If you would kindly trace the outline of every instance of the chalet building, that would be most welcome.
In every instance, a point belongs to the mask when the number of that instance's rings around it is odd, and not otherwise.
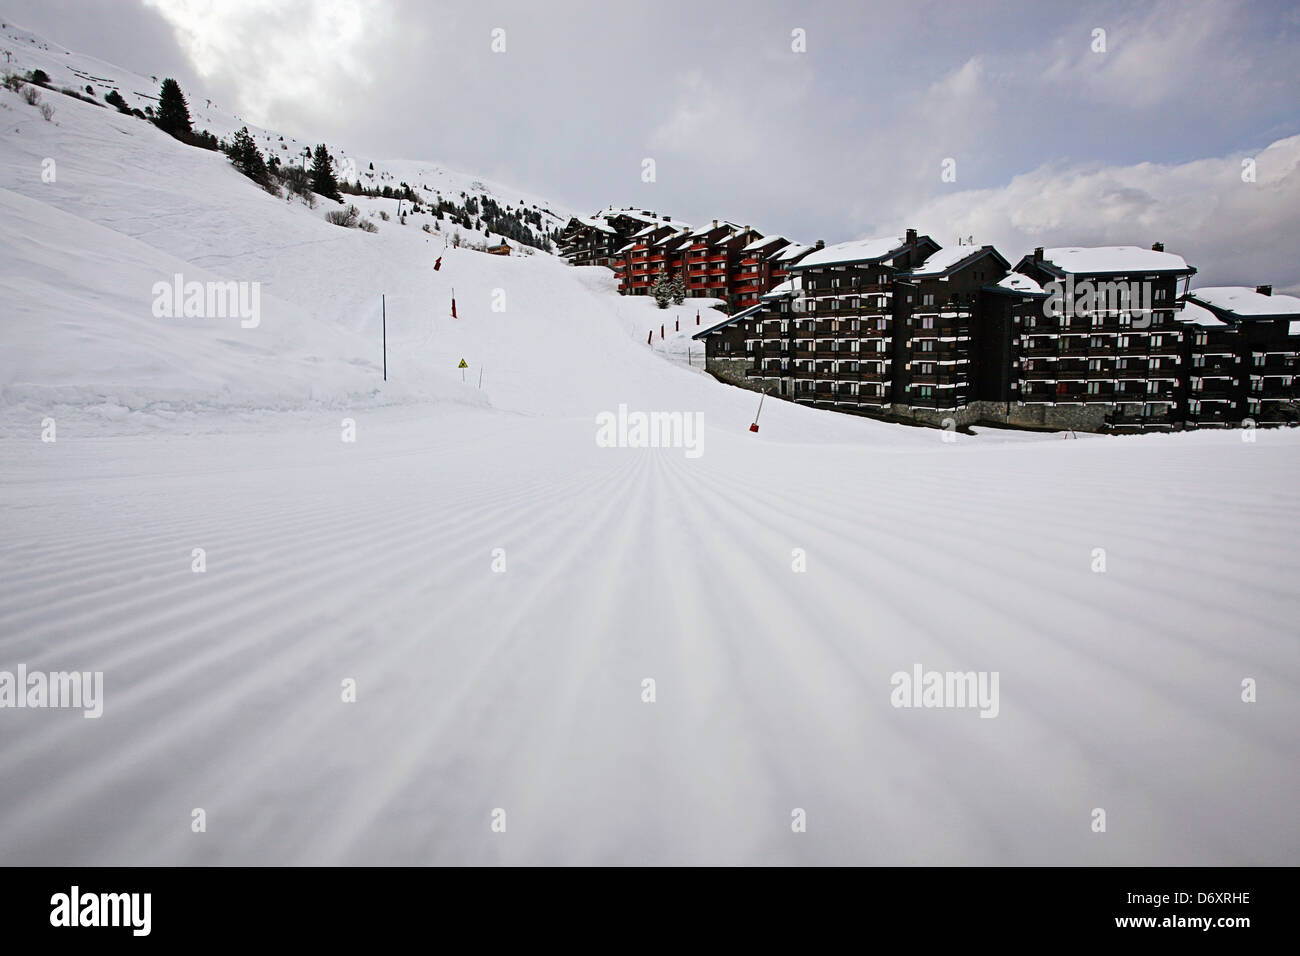
[[[1048,291],[1041,314],[1026,316],[1020,329],[1020,403],[1044,407],[1043,424],[1122,431],[1169,430],[1183,419],[1182,325],[1174,319],[1181,307],[1179,284],[1185,287],[1196,270],[1175,254],[1165,252],[1160,242],[1148,250],[1133,246],[1037,249],[1019,262],[1015,268]]]
[[[740,258],[731,277],[732,293],[734,297],[733,307],[742,310],[759,304],[760,296],[780,281],[772,279],[772,265],[777,255],[792,243],[778,234],[756,239],[743,247],[740,252]]]
[[[897,398],[895,366],[900,356],[896,333],[898,317],[895,307],[895,279],[918,265],[940,248],[932,239],[909,228],[904,235],[854,241],[816,249],[789,268],[795,286],[786,345],[769,339],[772,323],[764,322],[764,338],[753,342],[756,358],[766,358],[773,348],[788,347],[790,390],[795,401],[825,407],[886,412]]]
[[[979,319],[978,306],[982,287],[1003,279],[1010,270],[1010,263],[991,246],[960,245],[937,251],[911,269],[895,277],[895,400],[910,409],[923,408],[950,410],[965,408],[974,396],[975,369],[974,326]]]
[[[1125,432],[1240,423],[1246,417],[1261,425],[1300,422],[1300,298],[1271,295],[1270,287],[1184,290],[1196,270],[1161,246],[1037,249],[1011,269],[1007,260],[991,246],[941,248],[930,238],[909,230],[902,236],[802,249],[788,276],[728,319],[694,335],[706,343],[706,367],[720,379],[819,407],[932,424],[994,422],[1018,426]]]
[[[684,275],[688,296],[721,299],[731,316],[693,336],[706,344],[706,368],[724,381],[818,407],[932,424],[994,422],[1017,426],[1124,432],[1222,426],[1300,424],[1300,298],[1272,294],[1271,286],[1187,289],[1197,270],[1156,242],[1150,249],[1133,246],[1038,248],[1012,266],[994,247],[961,244],[947,249],[911,228],[899,236],[809,247],[718,219],[698,229],[638,210],[606,210],[591,219],[574,219],[566,229],[560,252],[578,264],[606,264],[617,271],[623,294],[646,295],[659,272]]]
[[[682,232],[681,224],[674,224],[670,222],[659,222],[644,227],[634,234],[630,242],[618,250],[619,259],[613,268],[620,281],[619,292],[626,295],[648,295],[656,278],[661,271],[668,271],[665,258],[661,253],[657,258],[653,254],[658,242],[680,236]]]
[[[620,245],[618,233],[609,223],[597,218],[573,217],[561,232],[557,242],[557,253],[575,266],[612,266]]]
[[[1048,295],[1034,280],[1018,272],[1010,272],[994,282],[987,283],[980,288],[972,328],[973,333],[971,351],[973,383],[972,409],[979,418],[1008,424],[1041,425],[1044,421],[1034,419],[1035,412],[1042,413],[1037,406],[1026,407],[1020,401],[1021,373],[1024,353],[1021,343],[1021,330],[1030,318],[1043,314],[1043,301]]]
[[[899,353],[896,337],[894,282],[899,275],[917,266],[940,248],[933,240],[909,230],[903,235],[794,250],[788,261],[781,258],[793,243],[772,258],[790,276],[759,297],[759,302],[734,314],[730,320],[695,335],[706,340],[706,366],[720,378],[743,383],[803,403],[847,411],[886,412],[895,401],[895,363]],[[749,366],[738,370],[736,341],[742,335]]]
[[[762,237],[748,225],[740,226],[724,221],[714,221],[696,230],[688,238],[688,243],[679,244],[685,271],[685,284],[688,297],[721,299],[727,310],[735,309],[737,297],[735,291],[743,249]]]
[[[788,279],[762,295],[758,304],[734,313],[721,322],[695,333],[691,338],[704,341],[706,352],[706,369],[720,379],[749,388],[774,389],[782,396],[792,395],[789,349],[778,349],[776,354],[764,356],[762,347],[755,348],[755,342],[763,338],[765,330],[771,330],[773,340],[783,342],[787,339],[793,317],[793,302],[796,295],[795,280]],[[807,247],[805,253],[813,251],[813,247]]]
[[[1215,287],[1192,290],[1183,298],[1184,362],[1187,377],[1185,419],[1190,426],[1235,426],[1248,419],[1258,425],[1296,424],[1300,419],[1300,297],[1273,295],[1271,285],[1254,287]]]
[[[572,217],[561,232],[557,242],[557,253],[574,265],[599,265],[614,269],[618,263],[624,261],[624,255],[619,251],[626,247],[633,236],[651,225],[671,222],[671,217],[660,217],[653,211],[632,208],[624,209],[608,208],[590,217]]]

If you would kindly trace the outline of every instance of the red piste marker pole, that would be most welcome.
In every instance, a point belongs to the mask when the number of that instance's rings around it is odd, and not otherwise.
[[[679,318],[675,320],[675,331],[679,332],[680,330],[680,322]]]
[[[652,345],[653,332],[652,330],[648,332],[647,343],[648,345]]]
[[[761,410],[765,393],[760,393],[760,401],[754,421],[749,428],[750,431],[755,433],[759,431],[758,419],[761,414]]]
[[[457,314],[456,305],[454,294],[454,288],[452,289],[451,304],[451,315],[453,318],[457,318]]]
[[[661,326],[661,338],[662,340],[665,336],[665,327],[662,323]]]

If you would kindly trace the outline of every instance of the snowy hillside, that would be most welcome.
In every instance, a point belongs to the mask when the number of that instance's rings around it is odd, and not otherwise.
[[[446,236],[378,217],[385,200],[355,200],[379,225],[374,234],[327,224],[323,211],[261,192],[220,154],[183,145],[136,118],[55,93],[51,122],[10,90],[0,97],[0,669],[103,671],[103,714],[0,708],[0,863],[886,863],[1287,864],[1298,860],[1300,601],[1294,570],[1300,437],[1292,430],[1079,438],[986,429],[953,436],[768,401],[754,434],[755,394],[715,382],[687,352],[696,310],[617,296],[608,270],[572,268],[546,253],[500,257],[446,246]],[[891,676],[915,667],[1000,674],[997,716],[892,705]],[[144,98],[153,81],[22,35],[6,25],[18,66]],[[257,284],[259,319],[157,316],[156,287],[183,280]],[[693,446],[605,447],[597,421],[621,410],[701,416]],[[474,181],[426,164],[375,162],[376,170],[418,188],[469,190]],[[196,126],[224,136],[238,123],[192,92]],[[542,199],[491,186],[494,195],[564,213]],[[383,381],[381,295],[387,299],[388,381]],[[1245,678],[1258,681],[1258,703],[1241,701]],[[1106,809],[1108,831],[1092,832],[1093,809]]]

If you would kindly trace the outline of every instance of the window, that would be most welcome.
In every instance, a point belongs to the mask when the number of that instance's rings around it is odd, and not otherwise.
[[[1100,393],[1100,382],[1094,381],[1089,381],[1087,384],[1087,393],[1090,394],[1095,395]]]
[[[924,399],[929,399],[933,397],[933,386],[919,386],[916,388],[918,395],[918,397]]]
[[[922,329],[934,329],[934,316],[926,316],[922,318],[921,325]],[[883,331],[884,327],[884,320],[881,320],[880,327]]]
[[[1089,359],[1088,366],[1089,371],[1101,371],[1103,364],[1101,359]]]
[[[1265,363],[1265,354],[1258,352],[1252,353],[1253,365],[1257,367],[1262,367]]]
[[[919,341],[918,345],[921,352],[933,352],[935,349],[935,339],[924,339]]]
[[[1194,367],[1204,367],[1205,363],[1205,355],[1198,354],[1193,356],[1192,363]]]
[[[935,297],[933,293],[927,293],[922,296],[922,304],[927,306],[934,305]]]

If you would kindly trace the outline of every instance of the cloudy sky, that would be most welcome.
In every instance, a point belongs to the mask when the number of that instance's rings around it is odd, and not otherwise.
[[[0,0],[5,16],[58,42],[147,74],[168,74],[261,125],[391,158],[429,159],[530,190],[582,212],[610,204],[644,206],[694,222],[721,217],[806,241],[837,241],[914,225],[948,246],[960,235],[997,244],[1012,261],[1035,245],[1164,242],[1201,269],[1197,284],[1273,282],[1278,288],[1300,289],[1296,219],[1300,204],[1300,4],[1187,0],[1054,3],[997,0],[932,2],[661,0],[655,3],[384,0]],[[642,180],[645,159],[654,159],[654,182]],[[1242,178],[1247,160],[1254,160],[1254,182]]]

